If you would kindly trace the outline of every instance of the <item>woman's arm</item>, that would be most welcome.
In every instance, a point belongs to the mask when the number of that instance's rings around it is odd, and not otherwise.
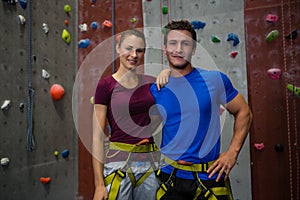
[[[105,128],[106,116],[107,106],[99,104],[95,104],[94,106],[93,119],[93,144],[92,149],[93,163],[94,177],[95,187],[94,200],[106,200],[108,197],[108,192],[105,186],[103,172],[105,160],[104,147],[104,139],[105,135],[104,132]]]

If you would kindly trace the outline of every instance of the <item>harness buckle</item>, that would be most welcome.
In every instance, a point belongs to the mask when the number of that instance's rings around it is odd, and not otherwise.
[[[182,160],[178,160],[177,163],[178,164],[188,166],[190,166],[194,164],[191,162],[186,161]]]

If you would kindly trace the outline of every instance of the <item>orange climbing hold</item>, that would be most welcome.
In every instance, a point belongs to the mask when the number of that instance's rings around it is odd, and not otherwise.
[[[40,182],[44,184],[46,184],[50,183],[51,179],[50,177],[40,177]]]
[[[64,89],[61,85],[57,84],[53,84],[50,90],[50,93],[53,100],[59,100],[63,97],[65,92],[64,93]]]
[[[112,23],[110,21],[106,20],[103,22],[104,27],[112,28],[110,27],[112,27]]]

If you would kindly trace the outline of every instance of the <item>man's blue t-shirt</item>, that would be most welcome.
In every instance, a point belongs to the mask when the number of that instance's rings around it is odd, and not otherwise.
[[[232,100],[238,93],[226,75],[218,71],[211,71],[195,68],[188,74],[181,77],[174,77],[170,76],[168,84],[159,91],[154,83],[151,87],[151,91],[163,120],[163,128],[161,150],[162,154],[174,160],[182,160],[196,164],[208,162],[218,158],[220,151],[220,116],[219,114],[220,106],[225,104]],[[180,170],[178,170],[176,176],[182,178],[193,179],[192,173]],[[167,165],[161,169],[162,171],[169,174],[172,172],[173,166]],[[207,173],[199,173],[199,178],[205,180],[209,179]]]

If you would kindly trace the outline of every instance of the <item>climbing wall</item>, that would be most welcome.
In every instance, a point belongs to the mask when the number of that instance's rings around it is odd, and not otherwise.
[[[83,45],[78,51],[79,72],[77,76],[78,90],[78,127],[80,140],[79,141],[79,194],[81,199],[91,199],[94,190],[91,157],[91,128],[92,106],[90,101],[95,91],[96,84],[100,78],[109,74],[113,71],[116,64],[111,62],[114,60],[114,52],[112,48],[114,40],[111,36],[129,28],[138,28],[143,27],[145,32],[148,47],[146,52],[144,69],[142,69],[145,73],[156,76],[162,69],[167,67],[167,62],[161,50],[161,27],[166,24],[172,19],[186,19],[192,21],[205,23],[204,27],[197,27],[197,31],[199,40],[199,45],[197,53],[193,61],[193,65],[210,69],[217,69],[223,71],[229,75],[234,84],[245,97],[247,97],[247,86],[245,56],[244,24],[243,17],[244,5],[242,1],[237,0],[228,2],[220,1],[194,1],[166,0],[156,1],[146,0],[144,1],[131,1],[125,5],[123,1],[92,1],[89,3],[79,1],[78,10],[78,22],[80,27],[88,27],[87,30],[79,31],[79,36],[78,40],[85,40],[89,38],[90,42],[88,46]],[[249,149],[247,140],[239,158],[237,166],[234,169],[231,176],[235,199],[251,199],[250,166]],[[229,141],[232,135],[232,127],[233,119],[224,113],[225,118],[222,137],[224,150],[229,145]],[[106,20],[111,21],[114,26],[110,27],[105,27],[102,23]],[[96,28],[92,28],[96,21],[99,26]]]
[[[0,21],[1,25],[0,32],[0,103],[2,108],[0,112],[0,157],[2,166],[0,166],[0,199],[75,199],[77,188],[77,138],[71,111],[72,92],[76,71],[75,34],[76,16],[76,2],[68,0],[61,1],[57,0],[29,1],[10,1],[2,0],[0,4]],[[50,95],[50,89],[53,84],[59,84],[63,86],[65,93],[62,99],[54,101]],[[69,44],[62,39],[63,28],[67,30],[71,35]],[[69,12],[65,12],[64,7],[68,3],[71,9]],[[29,84],[33,89],[28,97],[27,89]],[[10,100],[10,104],[7,108],[4,104],[5,100]],[[42,73],[43,68],[47,72],[44,79]],[[32,100],[32,108],[28,103],[28,98]],[[28,123],[32,115],[32,128]],[[21,23],[24,18],[26,23]],[[26,141],[29,135],[29,142]],[[31,142],[34,141],[35,147]]]
[[[167,62],[165,58],[161,53],[161,35],[156,28],[166,24],[171,20],[184,19],[191,21],[196,29],[198,40],[198,45],[196,54],[193,58],[192,63],[195,67],[218,70],[225,72],[230,78],[237,89],[247,98],[247,81],[245,48],[244,27],[244,2],[239,0],[226,1],[216,0],[218,1],[207,0],[203,1],[197,0],[184,1],[182,0],[163,0],[157,1],[144,2],[144,22],[147,35],[152,36],[147,38],[147,42],[150,47],[146,53],[146,63],[150,63],[149,67],[145,66],[145,72],[156,76],[161,69],[166,68]],[[249,142],[247,138],[238,160],[237,164],[231,173],[231,181],[233,189],[234,199],[251,199],[251,185],[250,162]],[[227,113],[223,113],[222,145],[222,149],[227,149],[232,135],[233,118]],[[163,12],[166,7],[168,12]],[[159,62],[164,64],[158,64]]]
[[[79,174],[78,185],[79,183],[78,191],[80,199],[92,199],[94,193],[93,170],[91,160],[91,144],[92,122],[92,109],[91,98],[94,94],[98,82],[100,78],[110,74],[117,69],[118,61],[115,54],[115,35],[128,29],[143,27],[142,4],[141,0],[134,0],[129,2],[120,0],[108,0],[104,1],[78,1],[78,21],[79,27],[87,27],[87,29],[78,29],[78,41],[89,39],[91,43],[87,46],[79,46],[78,53],[78,69],[76,85],[78,95],[74,98],[79,100],[75,105],[78,115],[77,119],[77,123],[79,138],[79,155],[78,164]],[[139,72],[142,73],[143,69]]]
[[[245,22],[246,36],[247,62],[249,90],[249,101],[253,111],[254,120],[251,132],[251,145],[252,191],[253,199],[257,200],[264,199],[300,199],[300,165],[299,161],[300,157],[299,138],[300,123],[299,101],[299,89],[293,87],[300,87],[299,72],[300,54],[299,49],[300,45],[299,30],[300,27],[299,20],[300,1],[282,1],[278,0],[268,1],[250,0],[245,2]],[[286,87],[291,84],[290,89]]]

